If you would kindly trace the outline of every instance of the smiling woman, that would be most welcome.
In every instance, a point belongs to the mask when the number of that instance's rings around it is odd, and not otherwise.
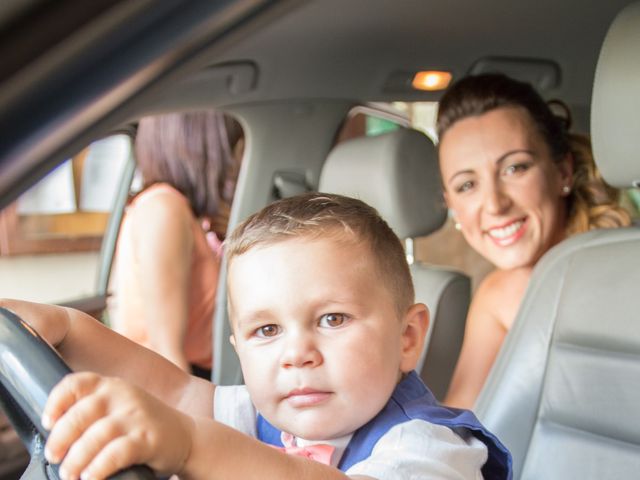
[[[559,118],[530,85],[496,74],[463,78],[443,97],[438,118],[439,156],[446,201],[456,219],[456,227],[475,250],[497,267],[481,284],[471,305],[461,353],[445,403],[456,406],[471,407],[484,383],[504,338],[514,320],[534,265],[552,247],[570,235],[596,228],[618,227],[629,224],[629,216],[618,204],[617,191],[604,183],[595,167],[588,138],[568,132],[569,115]]]

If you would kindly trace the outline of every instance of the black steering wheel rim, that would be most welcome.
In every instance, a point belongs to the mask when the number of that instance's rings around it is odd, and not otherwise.
[[[48,396],[52,388],[71,370],[55,350],[45,341],[25,322],[11,311],[0,307],[0,406],[29,452],[31,459],[29,466],[22,476],[22,480],[59,480],[57,466],[49,464],[44,457],[44,447],[48,434],[41,422],[42,413]],[[118,473],[109,478],[120,480],[144,480],[156,478],[150,468],[143,466],[134,466]]]

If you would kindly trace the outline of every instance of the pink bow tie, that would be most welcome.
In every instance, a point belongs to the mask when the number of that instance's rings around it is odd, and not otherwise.
[[[335,449],[333,446],[326,444],[318,444],[314,445],[310,445],[305,447],[290,446],[286,447],[273,447],[288,454],[300,456],[314,460],[327,465],[331,465],[331,457]]]

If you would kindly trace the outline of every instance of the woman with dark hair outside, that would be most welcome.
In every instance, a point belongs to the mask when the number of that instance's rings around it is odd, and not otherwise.
[[[480,392],[502,343],[515,318],[534,266],[544,253],[570,235],[597,228],[611,228],[630,224],[629,214],[618,205],[618,192],[604,183],[593,161],[590,143],[587,137],[569,132],[570,117],[568,108],[560,102],[546,103],[530,85],[499,74],[488,74],[462,79],[451,87],[441,101],[438,114],[439,158],[446,200],[459,230],[471,247],[497,267],[480,284],[470,307],[461,353],[444,404],[471,409]],[[559,117],[553,113],[552,107],[561,107],[565,114]]]
[[[212,323],[220,262],[220,244],[225,234],[243,147],[243,137],[240,124],[219,112],[192,112],[147,117],[140,120],[135,142],[138,168],[143,180],[143,189],[133,199],[127,208],[118,239],[114,280],[114,296],[110,313],[110,325],[118,332],[159,353],[186,371],[209,378],[212,364]]]

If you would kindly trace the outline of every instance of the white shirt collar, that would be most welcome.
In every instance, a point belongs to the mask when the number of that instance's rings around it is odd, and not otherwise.
[[[307,440],[282,431],[281,436],[281,441],[285,447],[293,446],[304,447],[319,444],[328,444],[334,447],[335,451],[331,457],[331,466],[337,467],[346,448],[353,435],[353,433],[344,436],[329,440]]]

